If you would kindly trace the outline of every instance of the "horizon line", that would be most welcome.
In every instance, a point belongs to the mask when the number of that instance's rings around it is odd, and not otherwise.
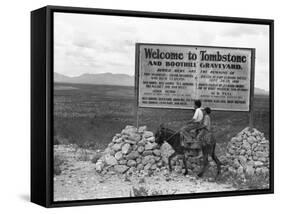
[[[65,76],[69,78],[73,78],[81,76],[87,74],[94,75],[105,74],[120,75],[126,75],[133,78],[135,77],[135,75],[131,75],[122,73],[113,73],[109,72],[99,73],[83,73],[77,76],[71,76],[63,74],[58,72],[53,72],[64,76]],[[269,93],[269,89],[265,89],[258,87],[255,86],[255,88],[263,90]],[[98,85],[100,84],[86,83],[79,83],[82,84]],[[59,83],[65,83],[63,82],[56,82]],[[132,85],[133,87],[134,85],[134,84]],[[127,85],[130,86],[131,86],[131,85]]]

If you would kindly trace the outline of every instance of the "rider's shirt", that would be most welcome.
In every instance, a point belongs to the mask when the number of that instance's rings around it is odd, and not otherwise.
[[[197,108],[195,111],[193,118],[195,122],[201,122],[203,119],[203,113],[201,109],[202,108]]]

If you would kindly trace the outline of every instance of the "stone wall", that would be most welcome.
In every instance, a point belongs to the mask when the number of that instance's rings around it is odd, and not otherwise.
[[[108,173],[125,173],[129,174],[137,172],[143,172],[150,173],[150,171],[159,171],[164,165],[161,155],[161,152],[159,147],[155,142],[154,134],[151,132],[146,130],[146,127],[141,127],[138,129],[132,126],[126,126],[121,133],[115,135],[104,152],[102,157],[97,161],[95,170],[103,174]]]
[[[155,174],[161,172],[167,173],[168,165],[168,158],[174,151],[171,146],[167,143],[162,144],[161,147],[155,142],[155,138],[153,132],[146,130],[148,129],[144,126],[138,128],[131,126],[126,126],[121,133],[115,135],[104,152],[102,156],[96,163],[96,171],[103,174],[110,173],[125,173],[130,175],[134,173],[138,174],[149,175]],[[181,160],[175,158],[172,162],[173,168],[176,172],[180,173],[184,172],[183,164]]]
[[[252,176],[260,174],[269,175],[269,140],[265,139],[264,134],[260,132],[255,128],[251,129],[247,127],[235,136],[231,140],[228,144],[226,154],[227,170],[231,173],[238,175],[240,177],[244,178],[248,176]]]
[[[102,156],[96,161],[96,171],[102,174],[113,173],[111,174],[117,173],[130,175],[133,174],[150,175],[162,172],[168,173],[168,158],[174,151],[168,143],[165,143],[160,146],[156,144],[154,134],[144,126],[138,128],[131,126],[126,126],[121,133],[115,135],[104,151]],[[223,169],[223,173],[231,173],[237,175],[242,178],[259,174],[263,174],[268,175],[269,171],[269,141],[265,139],[264,134],[255,129],[251,129],[247,127],[230,140],[227,146],[226,154],[218,158],[224,163]],[[197,157],[198,153],[195,154],[191,153],[187,155],[187,163],[190,174],[197,174],[201,167],[202,157]],[[184,173],[185,169],[181,158],[173,158],[172,163],[173,171],[180,173]],[[210,163],[212,169],[214,164],[211,160]]]

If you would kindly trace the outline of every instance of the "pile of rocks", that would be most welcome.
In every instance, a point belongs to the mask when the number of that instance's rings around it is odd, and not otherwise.
[[[140,174],[146,174],[151,175],[160,172],[167,171],[168,158],[174,151],[171,146],[167,143],[162,144],[161,147],[155,142],[155,138],[153,132],[147,130],[146,125],[138,128],[131,126],[126,126],[120,134],[116,134],[105,150],[102,156],[96,163],[96,171],[103,174],[110,173],[122,173],[131,174],[135,173]],[[176,165],[175,168],[178,172],[182,172],[182,168],[183,164],[178,161],[174,160],[172,164]]]
[[[227,163],[227,170],[231,173],[235,174],[242,178],[255,175],[262,174],[268,175],[269,171],[269,141],[265,139],[264,134],[260,132],[255,128],[251,129],[248,126],[234,137],[232,138],[227,147],[226,159]]]

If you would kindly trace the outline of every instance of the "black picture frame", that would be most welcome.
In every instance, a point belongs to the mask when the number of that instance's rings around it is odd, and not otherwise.
[[[215,197],[238,196],[244,195],[267,194],[274,192],[274,21],[267,19],[261,19],[213,16],[195,15],[164,13],[155,12],[133,11],[85,8],[56,6],[47,6],[31,12],[31,201],[45,207],[55,207],[85,205],[110,204],[121,203],[183,199]],[[269,58],[270,70],[270,134],[270,185],[269,189],[257,190],[251,190],[186,194],[157,196],[126,198],[117,198],[89,200],[54,202],[53,197],[53,114],[53,66],[54,62],[53,57],[54,45],[53,30],[54,12],[85,14],[108,15],[132,17],[142,17],[164,19],[191,20],[213,22],[239,23],[265,25],[269,26],[270,40],[269,44],[270,48]]]

